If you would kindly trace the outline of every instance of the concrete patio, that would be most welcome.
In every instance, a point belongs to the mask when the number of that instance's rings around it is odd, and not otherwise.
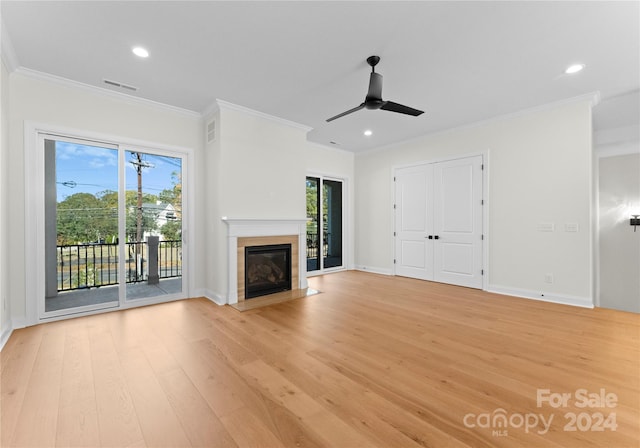
[[[84,306],[93,305],[118,301],[118,285],[98,287],[61,292],[55,297],[47,298],[45,302],[45,311],[48,312]],[[182,280],[180,276],[175,278],[161,279],[157,285],[150,285],[145,282],[126,284],[126,295],[127,299],[134,299],[146,298],[179,293],[182,289]]]

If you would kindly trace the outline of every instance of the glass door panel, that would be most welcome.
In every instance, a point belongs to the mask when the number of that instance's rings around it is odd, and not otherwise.
[[[126,299],[140,299],[182,293],[182,158],[172,157],[136,151],[125,151],[126,169],[125,205],[126,223],[125,271],[126,279]]]
[[[118,149],[68,140],[56,139],[44,138],[45,202],[45,312],[62,315],[74,312],[118,306],[119,296],[118,209]]]
[[[306,246],[307,272],[312,272],[320,269],[321,253],[320,234],[317,230],[321,229],[320,208],[318,205],[320,202],[320,179],[313,177],[306,177],[306,200],[307,218],[308,218],[306,230]]]
[[[306,177],[306,204],[308,221],[306,234],[307,244],[307,272],[321,272],[326,269],[343,267],[343,182],[339,180],[331,180],[320,177]]]
[[[338,181],[325,179],[323,182],[323,214],[322,218],[324,231],[323,252],[323,269],[339,267],[343,267],[343,258],[342,254],[343,250],[342,219],[342,182]]]

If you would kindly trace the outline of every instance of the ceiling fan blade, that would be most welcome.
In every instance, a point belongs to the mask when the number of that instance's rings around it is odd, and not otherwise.
[[[403,105],[394,102],[386,101],[379,109],[395,112],[413,116],[418,116],[424,113],[424,111],[419,110]]]
[[[383,76],[377,73],[373,72],[370,75],[370,81],[367,95],[365,100],[382,100],[382,84]]]
[[[330,122],[334,120],[342,117],[362,109],[365,107],[365,103],[363,103],[358,106],[349,110],[332,117],[325,121]]]

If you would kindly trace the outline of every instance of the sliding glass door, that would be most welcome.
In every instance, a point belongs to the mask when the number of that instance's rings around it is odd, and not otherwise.
[[[40,135],[44,154],[44,302],[39,316],[43,318],[123,306],[129,301],[149,303],[162,298],[183,295],[183,249],[182,238],[183,200],[182,187],[184,155],[126,148],[121,146],[50,135]]]
[[[178,293],[182,291],[182,160],[176,157],[164,156],[137,151],[126,151],[125,156],[127,165],[126,176],[126,237],[127,241],[126,254],[126,299],[138,299]]]
[[[343,184],[341,180],[320,177],[307,176],[306,181],[307,216],[309,220],[307,224],[307,272],[312,273],[322,272],[328,269],[337,269],[343,267]]]
[[[77,308],[88,310],[118,306],[120,283],[120,259],[118,245],[118,225],[119,221],[118,190],[119,179],[117,147],[74,140],[50,137],[44,139],[45,195],[45,312],[57,314],[72,312]]]

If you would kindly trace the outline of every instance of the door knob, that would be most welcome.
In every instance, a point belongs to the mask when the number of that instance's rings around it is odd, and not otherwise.
[[[434,238],[434,239],[438,240],[436,239],[440,239],[441,238],[437,235],[435,235]]]
[[[432,238],[433,240],[433,235],[429,235],[428,237],[425,237],[431,240]]]

